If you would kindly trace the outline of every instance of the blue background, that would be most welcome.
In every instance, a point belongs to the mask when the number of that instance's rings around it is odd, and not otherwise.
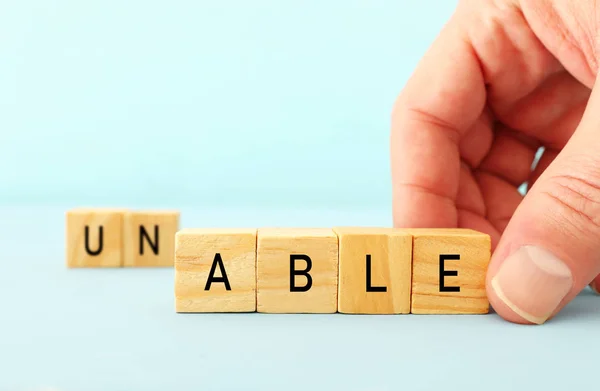
[[[454,0],[319,0],[127,1],[3,0],[0,10],[0,343],[0,391],[329,390],[369,391],[422,390],[590,389],[597,384],[600,319],[600,301],[587,290],[553,320],[540,327],[525,327],[507,323],[494,314],[482,316],[375,316],[227,314],[176,314],[173,307],[173,269],[68,270],[64,264],[64,211],[77,206],[173,207],[181,210],[181,226],[284,226],[383,225],[391,224],[391,188],[389,168],[389,120],[393,102],[418,61],[455,8]]]
[[[439,0],[402,1],[398,0],[238,0],[208,1],[22,0],[3,2],[0,23],[0,203],[48,203],[98,205],[213,205],[349,207],[389,207],[391,196],[389,168],[389,129],[392,104],[418,61],[454,9],[455,1]]]

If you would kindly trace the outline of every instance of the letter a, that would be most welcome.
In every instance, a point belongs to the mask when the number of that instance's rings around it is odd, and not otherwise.
[[[230,292],[231,288],[220,253],[216,253],[209,274],[208,278],[206,283],[205,290],[206,291],[210,290],[211,284],[214,282],[220,282],[224,283],[226,290]],[[217,266],[219,266],[221,277],[216,277],[214,276]]]

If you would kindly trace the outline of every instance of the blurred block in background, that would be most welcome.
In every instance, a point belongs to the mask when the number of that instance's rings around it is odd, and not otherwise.
[[[124,217],[124,247],[123,258],[124,266],[129,267],[172,267],[174,262],[175,235],[179,228],[179,212],[175,211],[150,211],[134,211],[126,213]]]
[[[142,211],[132,211],[125,209],[87,208],[70,209],[66,214],[66,256],[67,266],[71,268],[87,267],[91,268],[128,266],[133,267],[158,267],[173,266],[175,234],[179,226],[179,212],[154,210]]]

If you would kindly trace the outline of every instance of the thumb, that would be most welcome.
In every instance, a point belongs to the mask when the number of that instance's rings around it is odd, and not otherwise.
[[[600,84],[593,91],[580,125],[563,150],[536,182],[515,212],[492,257],[487,274],[487,291],[490,302],[499,315],[512,322],[542,324],[558,312],[600,273]]]

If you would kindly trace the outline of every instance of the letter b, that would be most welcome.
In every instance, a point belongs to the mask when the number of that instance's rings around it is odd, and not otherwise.
[[[290,292],[305,292],[309,290],[312,286],[312,278],[309,272],[312,267],[312,262],[309,256],[302,254],[290,254]],[[304,286],[296,286],[295,281],[295,276],[301,275],[306,276],[307,282]],[[295,266],[295,260],[304,260],[306,263],[306,268],[303,270],[297,270]]]

